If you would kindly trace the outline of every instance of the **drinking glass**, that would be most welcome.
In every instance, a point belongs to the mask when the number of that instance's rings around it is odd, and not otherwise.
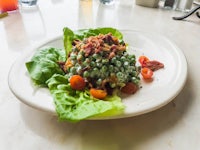
[[[159,0],[137,0],[135,1],[136,5],[138,5],[146,7],[152,7],[153,8],[158,7]]]
[[[100,0],[100,2],[106,5],[110,5],[114,4],[114,0]]]
[[[37,0],[19,0],[19,3],[21,7],[33,7],[37,5]]]

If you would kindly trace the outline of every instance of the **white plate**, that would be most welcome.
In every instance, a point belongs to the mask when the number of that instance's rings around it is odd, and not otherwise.
[[[121,30],[122,34],[123,32],[125,42],[129,44],[130,49],[129,50],[130,53],[134,53],[137,57],[141,55],[145,55],[153,60],[157,60],[161,62],[165,65],[164,69],[160,69],[154,73],[154,78],[153,82],[145,82],[141,80],[142,87],[136,94],[128,96],[123,98],[123,102],[126,107],[124,114],[120,116],[111,117],[105,118],[97,118],[99,119],[103,119],[120,118],[134,116],[146,113],[152,111],[161,107],[165,105],[175,98],[182,89],[185,83],[187,75],[187,64],[186,60],[182,51],[166,38],[162,36],[157,34],[140,31]],[[41,110],[50,112],[55,114],[55,110],[53,100],[51,95],[47,88],[38,88],[33,85],[31,81],[27,71],[25,67],[25,62],[29,61],[37,49],[42,47],[49,46],[59,48],[63,48],[62,36],[61,36],[44,43],[38,46],[30,52],[22,56],[15,62],[11,68],[8,79],[9,86],[11,90],[18,99],[24,103],[30,106]]]

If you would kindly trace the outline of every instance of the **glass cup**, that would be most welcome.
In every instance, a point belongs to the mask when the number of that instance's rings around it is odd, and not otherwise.
[[[11,11],[18,9],[18,0],[0,0],[0,12],[4,12]]]
[[[25,8],[32,7],[33,7],[37,5],[37,0],[19,0],[19,3],[21,7],[27,7]]]
[[[175,10],[185,12],[189,12],[191,10],[192,6],[194,0],[177,0],[175,5],[174,8]]]
[[[100,0],[100,2],[106,5],[110,5],[114,4],[114,0]]]
[[[144,6],[145,7],[149,7],[153,8],[158,7],[159,0],[137,0],[135,1],[136,5]]]

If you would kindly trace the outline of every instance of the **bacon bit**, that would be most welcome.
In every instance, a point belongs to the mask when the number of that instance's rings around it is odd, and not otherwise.
[[[65,62],[59,61],[57,63],[61,69],[65,72],[64,68]]]
[[[112,52],[110,53],[108,58],[111,59],[115,56],[115,52]]]
[[[148,68],[152,70],[153,71],[160,70],[158,69],[164,68],[164,64],[158,61],[154,60],[150,61],[146,61],[142,66],[142,68]]]
[[[73,47],[74,46],[80,43],[82,41],[78,40],[74,40],[72,43]]]
[[[113,44],[110,49],[112,49],[110,50],[115,52],[117,50],[117,46]]]
[[[81,43],[77,43],[79,44],[75,45],[76,49],[80,50],[80,48],[81,50],[83,45]]]
[[[110,51],[110,46],[108,44],[104,44],[104,47],[102,49],[105,51]]]
[[[100,53],[98,52],[105,51],[111,53],[110,56],[108,53],[107,57],[110,58],[114,57],[116,52],[118,51],[122,51],[126,50],[126,46],[125,44],[121,45],[119,42],[119,40],[110,33],[104,35],[103,34],[99,34],[98,36],[90,36],[90,37],[83,40],[84,41],[77,40],[73,41],[73,45],[78,51],[82,51],[84,52],[86,57],[95,53]]]
[[[113,42],[115,45],[119,45],[119,42],[117,38],[113,36],[112,35]]]
[[[122,51],[126,50],[126,46],[125,45],[121,46],[121,44],[118,49],[121,51]]]
[[[102,51],[102,47],[99,47],[95,49],[95,53],[100,53],[98,52]]]
[[[83,47],[85,54],[85,56],[91,55],[90,54],[92,51],[92,47],[93,47],[92,43],[88,43],[84,45]]]

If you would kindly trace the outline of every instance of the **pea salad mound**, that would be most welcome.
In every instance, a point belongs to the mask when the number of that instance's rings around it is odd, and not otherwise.
[[[129,55],[126,50],[126,45],[123,41],[119,42],[118,38],[114,36],[110,33],[106,34],[100,34],[96,36],[91,36],[82,40],[74,40],[72,44],[73,46],[72,50],[69,54],[66,62],[63,67],[64,70],[69,77],[69,79],[75,75],[79,75],[83,78],[85,83],[78,82],[77,87],[71,86],[76,90],[87,88],[88,89],[93,89],[103,90],[102,93],[107,93],[111,96],[114,89],[119,89],[123,92],[131,94],[136,92],[138,88],[139,80],[139,76],[138,78],[139,73],[137,68],[135,65],[136,61],[135,59],[135,55]],[[99,98],[98,95],[92,94],[95,98]],[[81,89],[80,87],[82,83],[83,87]],[[76,78],[73,79],[76,80]]]
[[[63,43],[64,47],[63,49],[52,47],[47,48],[47,47],[37,50],[32,58],[26,65],[29,74],[32,80],[36,85],[47,87],[53,97],[56,112],[60,120],[75,122],[93,117],[103,117],[114,116],[123,114],[125,107],[119,95],[120,91],[127,94],[134,94],[138,89],[140,82],[139,75],[140,71],[136,65],[136,60],[135,55],[129,55],[127,45],[124,41],[122,33],[118,30],[114,28],[107,28],[85,29],[74,31],[66,27],[63,30]]]

